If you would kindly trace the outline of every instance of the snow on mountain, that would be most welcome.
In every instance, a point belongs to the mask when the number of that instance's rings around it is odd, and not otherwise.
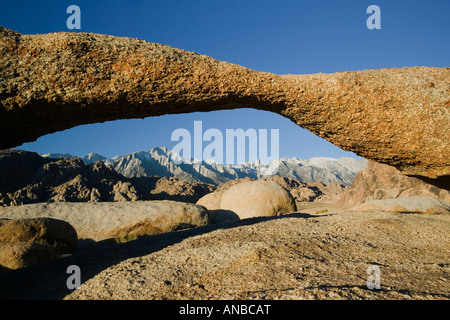
[[[141,151],[108,159],[96,153],[92,153],[80,158],[88,164],[98,161],[102,161],[113,168],[118,172],[127,177],[155,176],[168,177],[173,176],[193,182],[203,182],[218,185],[233,179],[248,177],[256,179],[263,175],[271,175],[275,174],[286,177],[297,179],[304,182],[316,182],[321,181],[325,184],[336,182],[350,186],[357,172],[367,166],[366,159],[342,158],[337,159],[322,157],[317,157],[306,160],[295,158],[283,158],[265,164],[259,161],[247,162],[241,164],[225,165],[219,164],[211,160],[206,160],[201,163],[197,160],[193,159],[181,161],[181,157],[165,147],[157,147],[146,151]],[[55,158],[62,157],[67,158],[72,156],[68,154],[58,154],[52,153],[41,156]]]
[[[66,153],[48,153],[46,154],[40,154],[42,157],[47,158],[52,158],[56,159],[61,158],[71,158],[75,157],[71,155]]]
[[[103,161],[107,160],[107,158],[97,153],[89,153],[89,154],[82,157],[81,158],[86,164],[90,164],[99,161]]]
[[[107,158],[97,153],[90,153],[82,157],[75,156],[65,153],[48,153],[46,154],[41,154],[42,157],[59,159],[57,158],[79,158],[85,162],[86,164],[90,164],[95,162],[98,161],[103,161],[107,160]]]

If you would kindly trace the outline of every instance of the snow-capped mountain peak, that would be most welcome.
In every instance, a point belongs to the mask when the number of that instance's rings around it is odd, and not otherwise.
[[[351,184],[357,172],[367,166],[367,161],[350,158],[338,158],[317,157],[306,160],[295,158],[283,158],[267,163],[263,163],[259,160],[240,164],[226,165],[217,163],[212,160],[199,161],[195,159],[187,160],[165,147],[156,147],[146,151],[141,151],[108,159],[96,153],[91,153],[80,158],[88,164],[98,161],[102,161],[127,177],[154,176],[169,177],[173,176],[193,182],[204,182],[218,185],[233,179],[248,177],[256,179],[264,175],[278,175],[298,179],[304,182],[316,182],[321,181],[325,184],[337,182],[347,186]],[[73,156],[69,154],[53,154],[41,155],[45,157],[57,158],[61,157],[68,158]]]

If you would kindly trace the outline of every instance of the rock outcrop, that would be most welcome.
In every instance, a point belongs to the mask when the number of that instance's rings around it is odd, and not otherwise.
[[[450,203],[450,191],[442,189],[424,182],[416,178],[403,175],[398,169],[387,165],[377,163],[373,161],[368,161],[368,167],[358,172],[353,182],[352,186],[345,191],[337,203],[339,205],[351,207],[367,202],[375,200],[416,197],[426,197],[443,200]]]
[[[41,218],[35,218],[23,217],[11,220],[0,217],[0,272],[12,269],[17,269],[53,259],[63,254],[74,252],[78,240],[76,230],[68,223],[64,221],[45,217]]]
[[[101,161],[88,165],[78,158],[64,159],[51,159],[43,158],[35,153],[18,150],[0,150],[0,168],[5,174],[0,181],[0,204],[7,205],[16,205],[40,202],[64,202],[68,201],[77,202],[100,201],[127,201],[139,199],[139,194],[126,178],[117,173],[112,169],[104,165]]]
[[[46,134],[70,128],[78,125],[119,119],[138,118],[167,114],[239,108],[255,108],[280,114],[345,150],[350,150],[363,157],[397,167],[405,174],[419,176],[436,185],[447,185],[450,173],[450,150],[449,146],[450,68],[415,67],[411,68],[370,70],[329,74],[297,75],[278,75],[255,71],[195,53],[141,40],[86,33],[56,33],[40,35],[25,35],[0,27],[0,148],[14,147]]]
[[[289,191],[292,196],[296,201],[301,202],[305,201],[309,202],[316,201],[323,201],[334,202],[340,199],[340,197],[346,189],[344,186],[336,182],[333,182],[325,186],[322,182],[312,183],[308,183],[302,182],[296,179],[278,176],[272,176],[270,177],[264,177],[260,180],[273,181],[279,184]]]
[[[132,178],[126,178],[100,161],[87,165],[80,158],[56,159],[44,158],[35,153],[18,150],[0,150],[0,206],[16,205],[43,202],[112,202],[146,200],[176,200],[194,203],[201,197],[215,189],[212,185],[190,182],[175,178],[146,177]]]
[[[22,188],[27,185],[31,185],[38,169],[45,164],[51,161],[42,157],[36,153],[19,150],[7,149],[5,150],[0,150],[0,192],[9,192],[21,189]],[[0,196],[0,204],[2,203],[1,194]]]
[[[185,180],[174,177],[167,178],[165,177],[139,177],[130,179],[131,183],[139,190],[145,200],[170,200],[194,203],[200,199],[200,198],[216,189],[216,187],[210,184],[190,182]]]
[[[201,205],[205,207],[209,210],[216,210],[220,208],[220,201],[222,197],[224,191],[220,190],[221,191],[215,191],[207,194],[201,198],[196,202],[196,204]]]
[[[436,198],[419,196],[413,196],[411,197],[407,197],[390,199],[374,200],[355,206],[352,210],[360,212],[369,211],[382,211],[386,212],[409,213],[438,214],[445,214],[450,213],[450,203]]]
[[[123,239],[131,239],[142,236],[156,234],[205,225],[210,222],[210,218],[205,208],[194,204],[165,200],[160,201],[112,202],[76,203],[59,202],[55,203],[40,203],[6,207],[0,207],[0,217],[9,219],[38,218],[47,217],[65,221],[74,227],[79,239],[90,239],[96,241],[114,238]]]
[[[62,220],[44,217],[38,218],[22,217],[11,220],[5,220],[2,215],[2,220],[0,220],[0,243],[10,243],[17,242],[34,243],[34,242],[47,244],[52,246],[59,247],[66,252],[70,252],[73,251],[77,244],[78,237],[75,228],[67,222]]]

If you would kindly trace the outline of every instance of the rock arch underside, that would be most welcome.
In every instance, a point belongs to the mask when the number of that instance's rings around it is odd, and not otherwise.
[[[450,172],[450,115],[450,68],[416,67],[369,70],[328,74],[294,75],[279,75],[251,70],[241,66],[216,60],[207,56],[141,40],[88,33],[55,33],[39,35],[25,35],[0,27],[0,149],[15,147],[34,140],[43,135],[67,129],[79,125],[120,119],[141,118],[157,115],[242,108],[253,108],[277,113],[345,150],[351,151],[365,158],[396,167],[407,175],[416,176],[448,190]]]

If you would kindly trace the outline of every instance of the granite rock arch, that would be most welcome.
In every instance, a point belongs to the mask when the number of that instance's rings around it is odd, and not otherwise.
[[[141,40],[86,33],[55,33],[39,35],[25,35],[0,27],[0,149],[15,147],[44,135],[79,125],[118,119],[139,118],[168,114],[241,108],[253,108],[278,113],[345,150],[352,151],[365,158],[397,167],[405,174],[419,177],[431,183],[448,188],[450,173],[450,115],[450,68],[414,67],[356,71],[329,74],[293,75],[279,75],[251,70],[244,67],[216,60],[207,56]]]

